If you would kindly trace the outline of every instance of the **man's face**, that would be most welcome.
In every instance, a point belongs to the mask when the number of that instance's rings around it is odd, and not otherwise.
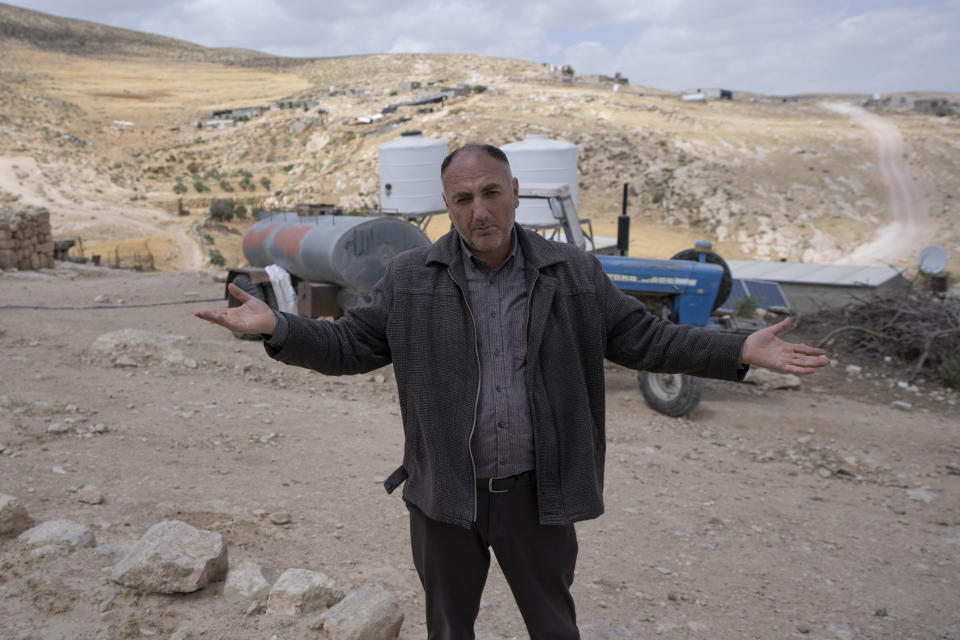
[[[448,166],[442,178],[444,201],[448,209],[452,223],[475,256],[494,268],[501,264],[509,251],[515,210],[518,205],[518,181],[512,177],[508,166],[481,150],[468,150],[458,153]]]

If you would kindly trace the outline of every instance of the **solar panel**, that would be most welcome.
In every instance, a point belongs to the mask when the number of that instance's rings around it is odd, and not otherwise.
[[[776,306],[784,307],[789,309],[789,304],[779,284],[775,282],[751,279],[740,279],[734,278],[732,282],[731,292],[727,299],[716,310],[725,313],[733,313],[734,304],[747,297],[752,297],[756,303],[758,309],[766,309]]]

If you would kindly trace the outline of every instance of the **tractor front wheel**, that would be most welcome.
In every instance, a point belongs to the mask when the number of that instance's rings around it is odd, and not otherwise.
[[[640,371],[638,375],[639,386],[648,405],[655,410],[661,413],[672,417],[676,417],[684,415],[696,407],[702,396],[704,388],[704,379],[684,374],[675,374],[655,373]]]

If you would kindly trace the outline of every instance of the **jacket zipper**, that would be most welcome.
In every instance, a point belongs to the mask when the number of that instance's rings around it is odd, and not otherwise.
[[[537,270],[528,295],[527,306],[527,314],[524,331],[524,357],[526,360],[529,344],[529,324],[532,313],[531,310],[532,297],[534,289],[539,277],[539,270]],[[530,389],[527,388],[529,410],[531,413],[531,427],[534,437],[534,456],[536,465],[536,426],[533,420],[533,405],[530,399]],[[534,472],[536,475],[536,467]],[[539,488],[539,481],[537,485]]]
[[[482,377],[482,369],[480,361],[479,349],[477,341],[477,324],[469,302],[469,299],[464,287],[454,278],[449,266],[447,270],[449,276],[454,283],[460,290],[471,318],[474,328],[474,338],[475,354],[478,370],[478,379],[474,409],[473,421],[468,442],[468,451],[470,455],[473,481],[472,485],[473,497],[473,521],[476,522],[478,509],[477,482],[477,476],[475,460],[472,450],[472,439],[475,431],[477,419]]]

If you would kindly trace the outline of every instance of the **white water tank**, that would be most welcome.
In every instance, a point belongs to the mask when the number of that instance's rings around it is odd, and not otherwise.
[[[432,212],[446,211],[442,198],[442,187],[440,177],[440,167],[447,153],[447,144],[443,141],[422,136],[419,132],[408,132],[398,138],[379,145],[380,205],[384,211],[414,214]]]
[[[513,176],[517,178],[521,186],[525,184],[568,184],[575,205],[578,197],[577,146],[564,140],[552,139],[545,134],[527,135],[522,141],[502,145],[501,149],[506,154],[512,170]]]

